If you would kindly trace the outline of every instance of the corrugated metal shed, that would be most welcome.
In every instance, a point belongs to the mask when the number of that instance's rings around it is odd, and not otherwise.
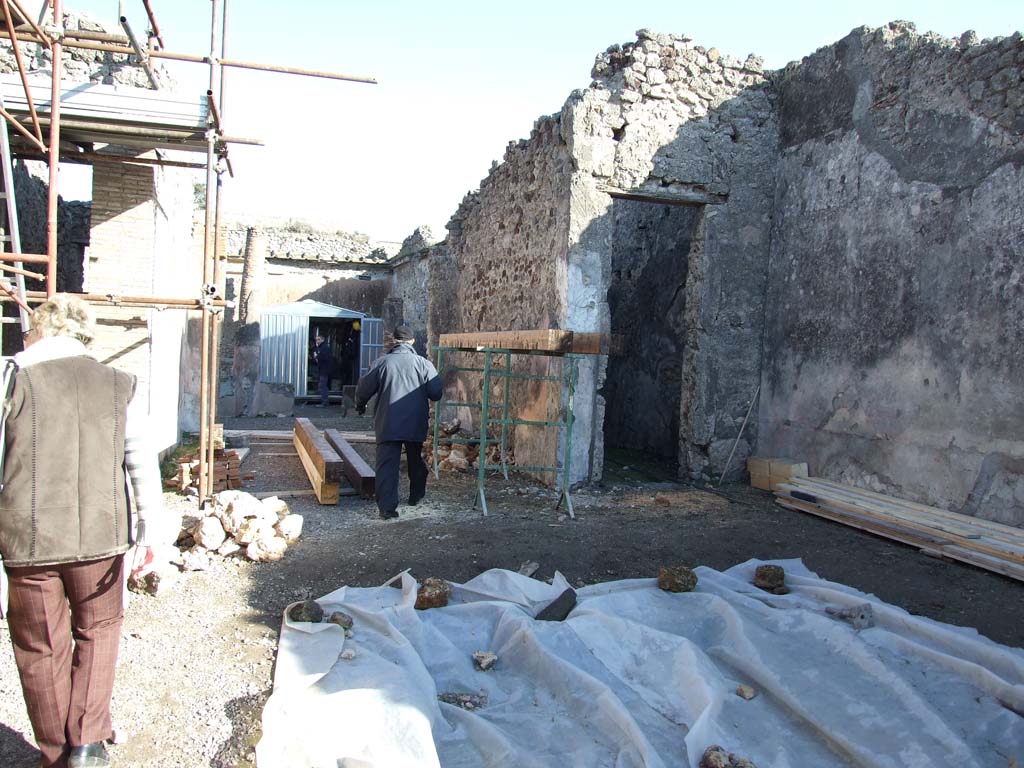
[[[329,320],[346,319],[359,320],[361,325],[360,376],[383,350],[383,337],[382,320],[368,317],[360,312],[307,299],[297,302],[269,307],[261,311],[260,324],[261,343],[260,378],[263,382],[293,384],[296,398],[308,395],[307,385],[310,323],[319,319]]]

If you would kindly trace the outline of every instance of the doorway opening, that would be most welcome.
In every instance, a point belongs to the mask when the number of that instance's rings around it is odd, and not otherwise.
[[[308,321],[309,361],[307,368],[307,391],[311,397],[317,392],[320,373],[315,354],[317,336],[323,336],[331,351],[331,361],[328,376],[329,395],[340,396],[346,392],[346,387],[354,387],[359,379],[362,323],[359,319],[310,317]]]
[[[670,480],[679,476],[680,416],[687,342],[686,301],[690,254],[702,208],[616,198],[612,206],[611,272],[608,291],[611,333],[621,335],[625,341],[623,355],[609,357],[606,380],[602,391],[605,401],[604,429],[605,477],[629,480]],[[643,467],[642,478],[633,477],[632,469]]]

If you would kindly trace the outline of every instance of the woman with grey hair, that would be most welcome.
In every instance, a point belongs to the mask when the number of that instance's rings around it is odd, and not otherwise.
[[[104,742],[112,737],[110,706],[123,613],[124,556],[135,544],[134,557],[147,555],[146,523],[164,510],[155,452],[146,449],[144,422],[131,414],[136,377],[96,361],[87,350],[96,333],[88,305],[75,298],[59,294],[34,310],[24,352],[17,354],[13,386],[4,406],[7,413],[2,484],[0,488],[0,549],[9,583],[9,628],[28,712],[42,757],[41,766],[80,768],[111,765]],[[129,482],[134,493],[134,516],[128,490]]]

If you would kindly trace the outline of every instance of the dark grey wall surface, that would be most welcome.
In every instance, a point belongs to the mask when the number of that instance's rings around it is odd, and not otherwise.
[[[767,307],[759,453],[797,456],[811,462],[811,473],[1006,522],[1024,524],[1024,210],[1024,119],[1021,112],[1021,78],[1024,56],[1020,35],[977,45],[918,34],[899,22],[877,30],[861,29],[779,74],[782,156],[778,170]]]
[[[670,206],[617,199],[613,205],[612,273],[608,296],[612,332],[629,340],[622,355],[610,357],[604,386],[605,410],[605,446],[645,451],[675,460],[678,446],[683,350],[685,342],[685,292],[691,239],[700,210],[696,207]]]

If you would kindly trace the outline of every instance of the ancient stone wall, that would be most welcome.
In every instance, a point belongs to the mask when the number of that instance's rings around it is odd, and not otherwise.
[[[573,480],[598,479],[602,473],[607,395],[616,397],[609,423],[617,440],[631,422],[637,426],[624,441],[637,447],[654,448],[640,433],[656,427],[661,452],[674,455],[682,475],[697,477],[721,471],[759,379],[763,307],[778,134],[772,94],[756,57],[742,62],[693,44],[688,38],[640,31],[636,42],[613,47],[597,58],[592,87],[572,94],[559,115],[539,120],[529,140],[511,145],[505,159],[465,202],[449,225],[449,246],[457,281],[453,310],[438,312],[454,327],[437,327],[441,332],[561,327],[579,331],[624,330],[635,358],[612,363],[612,379],[606,383],[607,359],[592,356],[581,363],[575,402]],[[514,408],[527,419],[557,419],[564,400],[548,386],[537,383],[515,389]],[[559,453],[553,429],[538,435],[531,432],[529,441],[517,441],[518,463],[548,463]],[[649,398],[627,387],[628,371],[639,365],[634,382],[650,376],[653,386],[639,389],[668,398],[652,409]],[[649,286],[624,288],[620,275],[631,261],[641,276],[650,261]],[[524,364],[537,373],[554,373],[556,364],[535,357]],[[756,433],[755,428],[739,446],[740,463]],[[662,276],[670,283],[663,298],[652,286]],[[671,337],[671,344],[640,343],[653,330],[651,339]],[[526,444],[539,461],[523,461]],[[618,301],[614,314],[608,303],[610,288]]]
[[[319,265],[342,263],[348,264],[355,263],[382,264],[390,257],[384,250],[375,246],[367,236],[343,231],[329,232],[317,230],[309,226],[298,223],[290,226],[277,227],[261,225],[260,229],[265,241],[267,258],[308,262],[315,262]],[[230,258],[241,257],[244,252],[249,225],[225,226],[225,253]]]
[[[445,256],[456,279],[450,308],[435,307],[431,314],[431,333],[556,328],[563,322],[567,297],[565,258],[572,165],[559,116],[538,119],[529,139],[509,144],[504,160],[481,184],[479,191],[467,196],[448,225],[449,234]],[[521,418],[542,420],[558,417],[561,395],[552,388],[518,382],[510,394],[510,409]],[[552,465],[558,448],[556,431],[519,426],[511,438],[519,465]],[[479,400],[478,374],[461,377],[454,400]],[[541,357],[520,363],[535,372],[547,373],[550,363]],[[465,408],[459,416],[466,426],[478,424],[477,413]],[[517,442],[516,437],[529,431],[530,439]]]
[[[909,24],[895,23],[878,30],[862,29],[779,73],[782,149],[776,192],[760,424],[760,453],[793,455],[808,460],[814,474],[993,519],[1024,524],[1024,298],[1024,112],[1022,108],[1024,50],[1020,35],[981,43],[966,34],[959,42],[916,33]]]
[[[393,318],[385,315],[384,330],[385,336],[392,331],[396,325],[404,323],[412,329],[416,337],[414,346],[419,353],[434,360],[433,344],[429,342],[428,335],[430,293],[437,288],[444,292],[444,286],[431,286],[430,260],[435,257],[435,251],[445,247],[437,244],[428,226],[420,226],[404,240],[397,255],[388,262],[391,269],[391,292],[389,301]]]
[[[418,351],[432,358],[428,351],[427,333],[429,296],[431,288],[429,267],[432,248],[424,248],[414,253],[398,257],[392,264],[392,276],[390,297],[400,305],[400,316],[396,320],[410,327],[416,335],[416,347]],[[385,327],[386,332],[392,329]]]
[[[593,86],[570,99],[563,111],[577,173],[573,180],[568,264],[570,293],[566,321],[573,329],[603,331],[627,327],[626,348],[635,348],[643,331],[666,323],[677,332],[677,343],[664,350],[647,350],[664,373],[662,387],[680,378],[677,460],[681,476],[694,478],[721,473],[759,379],[763,306],[778,133],[772,92],[756,56],[742,61],[694,44],[688,37],[640,30],[636,42],[610,48],[595,61]],[[672,263],[664,304],[647,302],[633,304],[642,315],[628,321],[611,316],[608,291],[623,285],[615,273],[631,238],[615,236],[625,222],[615,211],[624,199],[657,209],[666,205],[690,207],[690,214],[664,218],[660,230],[650,228],[657,213],[647,213],[648,242],[671,243],[681,263]],[[591,443],[578,443],[574,465],[589,457],[591,477],[600,477],[607,406],[603,394],[586,399],[586,391],[618,391],[614,380],[605,385],[605,362],[598,360],[583,367],[578,412],[581,433],[590,435]],[[637,400],[629,415],[612,412],[612,425],[659,418]],[[753,430],[740,442],[737,451],[741,462],[757,434]]]

